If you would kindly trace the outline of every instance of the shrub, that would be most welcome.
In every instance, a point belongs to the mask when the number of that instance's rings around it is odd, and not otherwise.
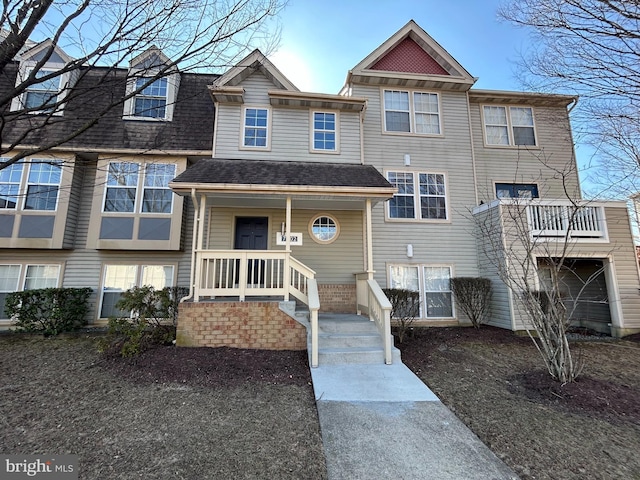
[[[87,321],[85,317],[88,311],[88,298],[92,292],[92,288],[44,288],[10,293],[6,298],[5,311],[15,322],[16,331],[26,332],[41,333],[47,336],[74,330],[86,325]]]
[[[382,289],[392,305],[391,317],[396,323],[396,330],[399,342],[402,343],[406,334],[409,330],[415,319],[419,314],[420,304],[419,293],[410,290],[402,289]]]
[[[171,344],[175,338],[179,301],[182,295],[189,290],[184,287],[167,287],[161,290],[156,290],[151,285],[141,287],[134,287],[124,292],[116,304],[116,308],[125,312],[130,312],[130,316],[111,318],[109,322],[108,336],[100,343],[100,350],[106,353],[118,353],[123,356],[133,356],[141,353],[154,345],[162,345]]]
[[[487,320],[490,312],[492,293],[492,287],[491,282],[488,278],[474,277],[458,277],[451,279],[451,288],[455,296],[457,304],[471,321],[474,327],[479,328],[481,324]]]

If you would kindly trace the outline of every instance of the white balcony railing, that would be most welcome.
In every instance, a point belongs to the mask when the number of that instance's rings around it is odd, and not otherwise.
[[[391,333],[391,313],[392,307],[390,302],[378,284],[372,277],[371,273],[366,272],[357,274],[356,275],[357,308],[359,313],[364,312],[369,316],[370,320],[374,322],[383,341],[384,347],[384,354],[385,364],[392,364],[393,360],[392,355],[393,337]]]
[[[599,206],[578,206],[562,204],[533,204],[527,205],[527,215],[532,237],[577,237],[600,238],[605,237],[605,229],[603,208]]]

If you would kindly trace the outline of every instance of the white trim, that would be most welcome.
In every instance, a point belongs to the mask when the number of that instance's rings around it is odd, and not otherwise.
[[[397,168],[392,169],[384,169],[383,174],[388,181],[388,173],[411,173],[413,177],[413,184],[414,214],[414,218],[401,218],[391,217],[390,212],[390,201],[385,202],[385,222],[400,222],[439,223],[451,223],[450,206],[451,201],[449,193],[448,174],[444,171],[431,171]],[[440,219],[422,218],[419,183],[419,174],[432,175],[442,175],[444,178],[445,195],[444,193],[446,218]],[[436,195],[435,198],[443,198],[439,195]]]
[[[327,213],[322,212],[315,215],[311,218],[308,224],[308,231],[310,236],[312,240],[319,244],[327,245],[333,243],[337,240],[340,235],[340,225],[338,221],[334,215]],[[321,218],[327,218],[331,220],[334,224],[336,228],[335,234],[332,238],[327,240],[323,240],[317,237],[313,231],[313,227],[315,222]]]
[[[532,105],[486,104],[482,103],[480,106],[481,121],[483,136],[483,143],[484,147],[489,148],[516,149],[524,149],[537,150],[541,148],[538,139],[535,109]],[[495,144],[487,142],[487,136],[485,114],[485,107],[504,108],[507,122],[506,126],[508,135],[509,144]],[[533,125],[531,128],[533,128],[534,138],[535,145],[527,145],[515,144],[514,128],[511,117],[511,108],[521,108],[531,110]]]
[[[46,109],[29,112],[30,115],[37,115],[42,114],[58,116],[62,116],[64,111],[65,104],[64,102],[75,82],[78,72],[70,71],[59,75],[58,79],[58,92],[55,101],[58,105],[54,107],[53,112]],[[21,62],[16,77],[15,87],[18,87],[27,79],[31,72],[37,65],[38,62],[33,60],[26,60]],[[11,102],[10,111],[18,111],[26,108],[26,97],[31,87],[27,87],[23,93],[13,98]],[[53,73],[57,72],[65,67],[64,63],[48,62],[41,66],[38,71],[45,71]]]
[[[165,100],[165,113],[164,117],[157,117],[137,116],[134,114],[135,104],[135,100],[141,96],[141,92],[126,99],[124,103],[123,112],[123,120],[142,121],[157,122],[172,121],[180,83],[180,75],[178,71],[161,76],[151,83],[163,79],[167,81],[166,89],[167,89]],[[131,95],[136,89],[136,83],[138,79],[145,78],[151,78],[159,73],[161,67],[157,67],[150,69],[130,69],[127,80],[125,95]]]

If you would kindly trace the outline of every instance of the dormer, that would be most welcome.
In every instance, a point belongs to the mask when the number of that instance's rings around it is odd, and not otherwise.
[[[342,93],[347,93],[351,84],[361,84],[387,86],[401,86],[405,88],[419,88],[453,90],[464,91],[469,90],[476,80],[441,46],[419,26],[412,20],[364,59],[349,72]]]
[[[172,121],[180,80],[180,75],[176,65],[155,46],[134,58],[130,63],[127,80],[126,93],[127,99],[124,104],[123,118],[127,120],[158,121]]]
[[[18,71],[15,85],[17,90],[23,90],[21,94],[13,98],[10,111],[34,114],[42,114],[63,115],[65,100],[76,81],[79,73],[77,67],[65,72],[64,69],[74,60],[63,51],[49,39],[48,39],[21,53]]]

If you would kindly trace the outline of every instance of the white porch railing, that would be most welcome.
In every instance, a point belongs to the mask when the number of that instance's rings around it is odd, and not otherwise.
[[[527,216],[532,235],[536,237],[578,237],[601,238],[605,236],[604,215],[603,208],[598,206],[575,206],[571,204],[533,204],[527,205]]]
[[[204,250],[196,252],[196,276],[194,288],[194,297],[197,302],[200,297],[238,297],[240,301],[244,301],[247,296],[281,296],[286,300],[292,295],[308,305],[308,280],[315,277],[315,272],[290,256],[289,252],[279,251],[255,250]]]
[[[392,364],[392,353],[393,337],[391,333],[391,315],[392,305],[378,284],[372,277],[371,273],[366,272],[364,273],[356,274],[356,285],[357,305],[358,313],[362,312],[366,312],[372,322],[373,320],[383,340],[385,364]]]

